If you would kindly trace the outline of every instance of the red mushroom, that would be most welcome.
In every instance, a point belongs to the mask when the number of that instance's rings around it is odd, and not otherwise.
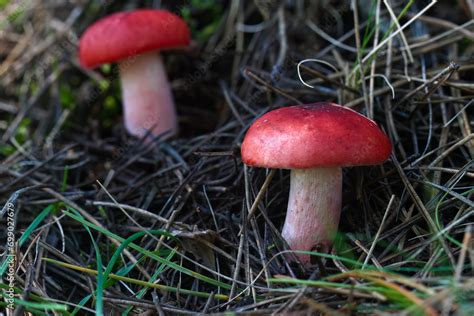
[[[311,104],[281,108],[270,112],[257,119],[248,131],[243,141],[241,150],[243,162],[248,165],[258,167],[291,169],[291,177],[288,207],[282,235],[291,249],[311,251],[320,246],[327,251],[333,242],[339,222],[341,207],[342,179],[341,167],[350,166],[380,164],[388,158],[391,152],[391,144],[388,138],[377,126],[375,122],[350,109],[331,103],[315,103]],[[306,265],[310,262],[310,255],[300,254],[296,256]]]
[[[131,134],[137,136],[143,136],[150,128],[153,135],[159,135],[165,132],[171,131],[170,135],[176,133],[178,128],[175,108],[170,86],[168,81],[163,63],[158,51],[186,46],[190,41],[190,32],[185,22],[177,16],[165,10],[136,10],[134,11],[117,13],[101,19],[88,28],[81,38],[80,43],[79,55],[82,66],[90,68],[106,63],[118,61],[119,65],[124,109],[124,118],[126,127]]]

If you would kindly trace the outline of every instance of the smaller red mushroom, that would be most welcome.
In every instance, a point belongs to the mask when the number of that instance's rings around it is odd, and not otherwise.
[[[124,109],[124,118],[126,127],[131,134],[140,137],[144,135],[150,128],[153,135],[158,136],[165,132],[170,132],[168,136],[175,134],[178,128],[175,108],[170,86],[163,63],[158,50],[171,49],[187,46],[190,41],[190,33],[186,24],[182,19],[170,12],[163,10],[136,10],[134,11],[117,13],[106,17],[98,21],[88,28],[81,38],[79,53],[80,61],[83,67],[90,68],[106,63],[118,61],[119,65]]]
[[[391,144],[388,138],[373,121],[350,109],[334,104],[325,102],[282,108],[269,112],[257,119],[249,129],[242,144],[241,152],[243,162],[250,166],[258,167],[291,169],[290,191],[286,217],[282,235],[292,250],[311,251],[322,245],[323,250],[329,250],[336,235],[341,209],[342,179],[342,167],[379,164],[387,160],[391,152]],[[310,255],[298,254],[297,257],[305,264],[310,264]]]

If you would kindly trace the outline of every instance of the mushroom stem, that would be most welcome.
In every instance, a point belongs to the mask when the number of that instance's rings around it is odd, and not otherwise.
[[[282,233],[282,237],[286,240],[291,250],[304,250],[308,251],[315,250],[317,246],[323,246],[322,251],[328,251],[335,237],[339,221],[341,208],[342,178],[342,172],[340,167],[333,168],[292,169],[291,173],[290,192],[287,213]],[[300,254],[295,255],[305,264],[310,263],[310,255]]]
[[[144,136],[149,129],[153,135],[157,136],[165,132],[171,131],[166,137],[174,135],[177,131],[177,117],[170,85],[165,70],[161,57],[158,52],[151,52],[131,57],[120,62],[119,64],[124,112],[124,119],[127,130],[133,135],[140,137]]]

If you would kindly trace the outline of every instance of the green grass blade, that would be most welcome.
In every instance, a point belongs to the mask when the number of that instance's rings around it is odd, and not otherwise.
[[[160,290],[169,292],[195,296],[205,298],[213,297],[219,300],[229,300],[229,296],[222,294],[213,294],[206,292],[196,291],[179,288],[140,280],[128,277],[121,276],[114,274],[109,274],[110,278],[113,278],[117,280],[134,284],[145,287],[154,288]],[[42,258],[44,261],[58,265],[67,268],[91,274],[97,274],[96,270],[86,268],[66,263],[56,260],[49,258]]]
[[[19,239],[18,241],[19,247],[22,247],[23,245],[32,233],[48,215],[56,209],[56,205],[50,204],[52,205],[49,205],[44,209],[42,211],[33,221],[28,227]],[[0,278],[2,278],[7,268],[8,262],[5,258],[0,266]]]
[[[149,281],[150,282],[155,282],[160,274],[162,273],[166,266],[163,264],[162,263],[154,273]],[[144,288],[135,296],[140,299],[147,293],[148,289],[149,288]],[[133,310],[134,307],[133,306],[129,306],[122,314],[122,316],[124,316],[128,315],[131,310]],[[173,257],[175,253],[174,251],[168,255],[167,260],[171,260],[172,256]]]
[[[102,271],[102,260],[99,248],[93,237],[92,233],[87,225],[83,225],[87,231],[91,239],[94,249],[96,253],[97,271],[97,279],[96,302],[96,315],[103,315],[103,296],[104,278],[104,274]],[[72,210],[78,217],[84,219],[80,213],[74,210]]]
[[[161,230],[147,230],[139,232],[133,234],[122,242],[120,246],[116,250],[112,256],[103,275],[104,280],[107,280],[110,273],[111,273],[114,266],[124,249],[128,247],[131,243],[137,239],[142,237],[147,234],[158,235],[170,235],[166,232]],[[98,285],[97,290],[97,295],[100,295],[102,298],[104,287]]]
[[[133,243],[129,243],[129,247],[155,260],[183,273],[215,286],[230,290],[231,286],[228,284],[222,282],[203,275],[189,269],[183,267],[175,263],[165,259],[159,256],[154,253],[143,248]],[[76,216],[70,212],[66,211],[63,211],[66,215],[86,225],[91,228],[119,241],[123,243],[125,239],[107,230],[97,226],[91,223],[86,220]]]

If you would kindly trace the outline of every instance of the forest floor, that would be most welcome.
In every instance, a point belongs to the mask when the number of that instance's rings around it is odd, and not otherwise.
[[[1,0],[0,5],[0,188],[2,234],[2,308],[15,306],[15,316],[27,311],[35,315],[107,314],[112,315],[217,313],[307,315],[474,315],[474,163],[473,104],[474,86],[474,8],[470,0],[418,1],[352,1],[335,0],[249,1],[144,1],[16,1]],[[245,167],[240,158],[240,145],[247,129],[257,117],[275,108],[322,101],[340,103],[374,120],[387,133],[393,144],[392,156],[381,166],[343,168],[342,216],[336,241],[330,253],[314,252],[309,267],[288,260],[292,258],[280,234],[288,202],[289,171]],[[187,49],[163,53],[178,110],[180,134],[168,140],[158,137],[151,142],[128,135],[123,124],[120,81],[116,64],[85,71],[77,59],[78,40],[86,28],[101,17],[126,9],[160,7],[184,17],[192,30],[193,42]]]

